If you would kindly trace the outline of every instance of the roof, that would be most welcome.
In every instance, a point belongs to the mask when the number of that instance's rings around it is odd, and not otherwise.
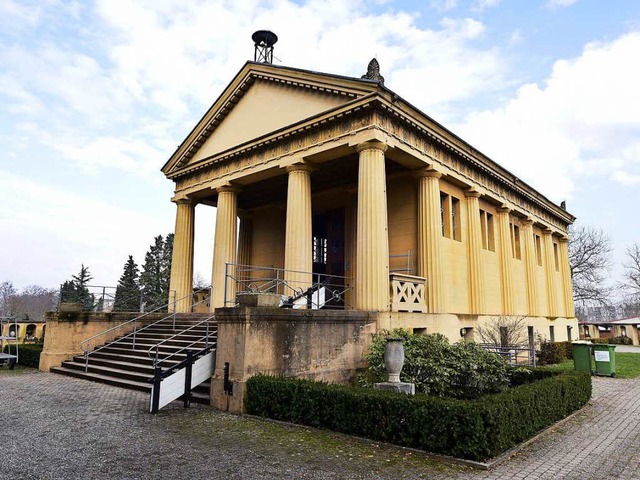
[[[256,78],[267,81],[282,82],[301,88],[308,88],[344,97],[345,101],[370,96],[385,99],[389,105],[414,119],[416,119],[448,140],[453,141],[459,152],[469,155],[482,162],[483,168],[487,168],[505,178],[531,198],[545,205],[547,209],[567,223],[573,223],[575,217],[522,180],[429,116],[378,81],[296,68],[248,61],[243,66],[179,146],[162,168],[163,173],[170,178],[185,165],[188,161],[202,146],[231,111]]]

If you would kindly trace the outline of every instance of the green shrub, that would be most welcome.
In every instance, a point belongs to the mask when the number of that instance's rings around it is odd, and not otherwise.
[[[387,377],[384,361],[384,353],[387,337],[402,338],[405,352],[405,361],[401,376],[402,381],[415,383],[417,392],[438,396],[446,396],[454,398],[475,398],[488,393],[495,393],[505,389],[509,383],[506,364],[499,355],[485,350],[474,343],[461,342],[451,345],[443,334],[415,335],[401,329],[397,329],[390,332],[386,331],[379,334],[374,334],[372,343],[366,357],[370,370],[361,378],[360,386],[371,386],[374,382],[386,381]]]
[[[566,353],[565,348],[557,343],[552,343],[547,341],[543,341],[540,345],[540,350],[536,352],[538,365],[547,365],[558,364],[566,359]]]
[[[572,350],[572,342],[568,341],[565,341],[561,342],[555,342],[555,344],[560,350],[564,358],[562,359],[569,359],[569,360],[573,359]]]
[[[609,339],[607,338],[594,338],[590,339],[590,341],[595,344],[607,344],[609,343]]]
[[[18,347],[18,364],[28,367],[35,368],[39,368],[40,356],[43,348],[43,344],[20,344]],[[4,349],[4,353],[9,353],[8,346],[9,345],[5,345]],[[15,346],[11,345],[11,353],[13,354],[15,351]]]
[[[591,378],[586,372],[563,372],[552,370],[541,371],[534,369],[527,379],[532,382],[474,400],[465,400],[435,397],[419,394],[414,396],[303,380],[260,375],[250,378],[247,383],[245,405],[248,413],[274,419],[328,429],[348,434],[420,449],[434,453],[476,460],[485,460],[501,453],[536,434],[541,430],[585,405],[591,396]]]
[[[632,342],[633,343],[631,338],[626,336],[620,336],[609,339],[609,344],[624,345],[632,345]]]

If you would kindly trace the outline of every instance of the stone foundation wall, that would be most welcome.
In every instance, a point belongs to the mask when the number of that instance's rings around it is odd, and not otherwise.
[[[215,310],[218,323],[218,345],[215,370],[211,385],[211,405],[219,409],[239,413],[243,411],[243,399],[246,380],[253,375],[261,373],[301,377],[340,383],[348,383],[354,379],[356,371],[365,366],[363,356],[377,327],[375,313],[351,311],[313,311],[299,310],[235,308]],[[233,387],[233,395],[224,392],[224,364],[229,363],[229,379]]]
[[[91,312],[47,312],[46,317],[46,332],[43,350],[40,359],[39,369],[44,372],[48,372],[51,367],[60,366],[62,362],[82,353],[80,343],[85,339],[130,320],[140,315],[138,312],[132,313],[119,312],[115,313]],[[133,331],[133,322],[96,340],[96,346],[101,346],[119,336]],[[167,316],[166,312],[146,315],[141,323],[150,323]]]

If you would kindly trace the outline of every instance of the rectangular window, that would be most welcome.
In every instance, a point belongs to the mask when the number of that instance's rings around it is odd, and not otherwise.
[[[460,200],[457,198],[441,192],[440,199],[441,197],[441,210],[442,232],[442,236],[456,240],[461,241],[461,229]]]
[[[584,328],[584,335],[587,339],[588,338],[590,337],[590,333],[589,326],[585,325]]]
[[[521,254],[520,237],[519,226],[512,223],[510,223],[511,240],[512,250],[512,256],[517,259],[521,259]]]
[[[537,264],[538,266],[542,266],[542,254],[541,241],[541,237],[538,235],[534,234],[534,240],[536,252],[536,256]]]
[[[555,270],[558,271],[559,271],[559,262],[558,249],[558,245],[557,243],[553,243],[553,247],[555,266]]]
[[[495,251],[494,226],[493,215],[481,209],[480,212],[481,229],[482,241],[482,248],[491,251]]]
[[[461,241],[461,226],[460,219],[461,221],[460,212],[460,200],[454,197],[451,197],[451,216],[452,236],[451,236],[454,240]]]
[[[441,201],[441,217],[442,235],[445,237],[449,237],[448,232],[450,231],[448,221],[450,217],[449,200],[449,196],[441,191],[440,197]]]
[[[553,343],[555,342],[555,337],[554,326],[549,326],[550,342]]]
[[[327,239],[317,236],[313,238],[313,263],[326,264],[327,262]]]

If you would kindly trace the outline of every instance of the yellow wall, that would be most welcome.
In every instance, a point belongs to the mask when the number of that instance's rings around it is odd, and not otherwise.
[[[460,240],[445,237],[441,237],[441,246],[443,254],[443,280],[445,283],[445,304],[450,312],[455,313],[469,313],[469,304],[467,250],[465,235],[467,230],[466,213],[466,205],[464,193],[461,189],[448,183],[441,179],[440,184],[441,191],[456,198],[460,201],[459,223],[461,230]]]
[[[497,212],[495,207],[487,202],[480,199],[479,204],[479,208],[493,215],[493,227],[494,243],[495,247],[493,251],[483,248],[481,257],[483,266],[482,271],[483,277],[484,291],[485,313],[490,314],[497,315],[501,313],[500,267],[498,249],[497,216]]]
[[[416,275],[417,249],[417,182],[415,178],[408,176],[390,179],[387,185],[388,211],[389,251],[390,257],[397,255],[406,255],[411,252],[410,264],[413,270],[405,273]],[[396,271],[407,268],[407,257],[390,258],[390,271]]]
[[[251,252],[250,258],[253,265],[265,267],[269,267],[284,268],[284,246],[285,224],[285,210],[282,206],[276,205],[254,210]]]

